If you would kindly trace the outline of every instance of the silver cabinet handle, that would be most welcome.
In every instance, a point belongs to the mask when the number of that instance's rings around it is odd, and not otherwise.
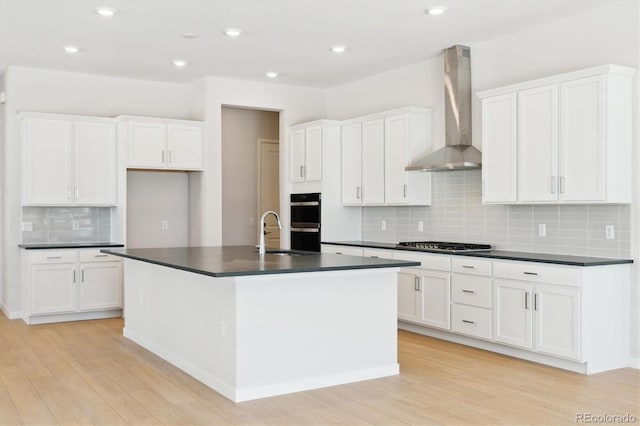
[[[372,258],[379,258],[379,256],[375,255],[372,255],[368,257]]]
[[[466,265],[462,265],[463,268],[471,269],[475,269],[475,267],[474,266]]]
[[[302,164],[300,167],[300,177],[304,177],[304,167]]]
[[[361,188],[358,186],[356,189],[356,195],[357,199],[360,199],[361,195],[360,193]]]
[[[75,197],[76,199],[80,199],[79,188],[77,185],[75,188]]]
[[[525,275],[529,275],[536,276],[538,275],[538,273],[532,272],[525,272],[527,271],[523,272]]]
[[[344,253],[340,252],[335,252],[335,254],[339,254],[341,255]]]
[[[551,176],[550,183],[550,192],[555,194],[557,185],[556,181],[556,177],[555,176]]]
[[[462,292],[471,294],[475,294],[476,292],[472,290],[464,289],[462,289]]]
[[[534,295],[534,311],[538,311],[538,306],[539,308],[538,301],[538,295],[536,292]]]
[[[84,270],[85,269],[81,270],[81,282],[84,282],[85,278],[84,280]]]
[[[563,176],[561,176],[559,182],[560,189],[560,193],[564,193],[565,191],[565,177]]]
[[[164,164],[165,160],[165,151],[163,150],[161,150],[161,160]]]
[[[527,292],[525,292],[525,310],[528,310],[529,308],[529,303],[528,301],[529,297],[529,293]]]
[[[475,326],[476,322],[468,320],[464,320],[463,318],[462,322],[469,324],[474,324]]]
[[[405,183],[403,186],[403,198],[407,198],[407,186]]]
[[[414,290],[416,291],[420,291],[420,277],[416,276],[414,282]]]
[[[68,187],[67,194],[67,199],[71,199],[71,189],[72,188]]]
[[[169,150],[168,153],[168,162],[171,163],[172,161],[172,150]]]
[[[60,259],[63,257],[61,256],[47,256],[46,259]]]
[[[77,271],[73,270],[73,283],[76,283],[76,272]]]
[[[94,255],[94,257],[107,257],[110,255],[106,254],[98,254]]]

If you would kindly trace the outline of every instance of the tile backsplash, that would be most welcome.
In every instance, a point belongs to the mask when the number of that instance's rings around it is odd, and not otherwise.
[[[481,200],[481,170],[432,173],[432,204],[428,207],[366,207],[362,209],[362,240],[388,242],[430,240],[437,241],[488,243],[497,249],[588,256],[624,258],[631,258],[630,217],[630,205],[482,205]],[[614,239],[605,239],[605,225],[614,225]],[[545,224],[546,236],[539,236],[539,224]],[[423,221],[423,232],[418,231],[418,221]],[[386,223],[386,230],[380,230],[383,219]]]
[[[22,207],[22,223],[31,222],[33,231],[22,231],[22,243],[59,243],[82,242],[102,242],[111,241],[111,218],[112,208],[106,207]],[[77,223],[77,229],[74,229],[74,223]]]

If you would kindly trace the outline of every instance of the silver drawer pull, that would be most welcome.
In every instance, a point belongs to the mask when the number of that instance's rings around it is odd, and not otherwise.
[[[476,292],[472,290],[462,289],[462,292],[466,293],[475,294]]]
[[[335,254],[339,254],[341,255],[344,253],[340,252],[335,252]]]
[[[473,325],[477,324],[473,321],[465,320],[463,318],[462,322],[469,324],[475,324]]]
[[[538,274],[539,273],[531,272],[525,272],[527,271],[523,272],[526,275],[530,275],[537,276]]]
[[[462,265],[463,268],[471,269],[475,269],[475,267],[473,266],[466,265]]]
[[[46,259],[60,259],[63,257],[61,256],[47,256]]]
[[[94,257],[107,257],[110,255],[106,254],[98,254],[94,255]]]
[[[379,258],[379,256],[375,255],[371,255],[370,258]]]

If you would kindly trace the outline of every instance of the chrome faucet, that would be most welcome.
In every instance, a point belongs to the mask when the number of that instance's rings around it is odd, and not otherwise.
[[[265,226],[265,219],[267,215],[272,214],[276,217],[278,228],[281,229],[282,227],[280,219],[278,215],[275,211],[266,211],[262,216],[260,220],[260,227],[259,252],[260,255],[264,255],[266,251],[265,246],[265,238],[264,240],[265,232],[264,228]]]

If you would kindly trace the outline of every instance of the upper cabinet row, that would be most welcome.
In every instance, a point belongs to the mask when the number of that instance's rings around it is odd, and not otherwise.
[[[109,118],[37,113],[22,113],[22,154],[23,158],[22,177],[22,204],[32,206],[112,206],[117,204],[116,194],[118,157],[117,140],[122,140],[127,148],[126,168],[142,169],[202,170],[204,154],[204,123],[195,121],[172,120],[136,117]],[[119,130],[116,134],[116,121]]]
[[[341,122],[340,158],[325,158],[324,170],[341,175],[342,204],[346,206],[379,205],[428,205],[431,201],[430,173],[406,173],[405,168],[415,159],[426,155],[430,150],[430,121],[431,109],[412,107],[362,117]],[[291,129],[290,138],[291,143],[290,174],[292,182],[322,181],[323,127],[316,122],[296,126]]]
[[[483,202],[508,204],[527,203],[631,203],[631,186],[632,78],[635,70],[624,67],[607,65],[479,93],[482,104]]]

